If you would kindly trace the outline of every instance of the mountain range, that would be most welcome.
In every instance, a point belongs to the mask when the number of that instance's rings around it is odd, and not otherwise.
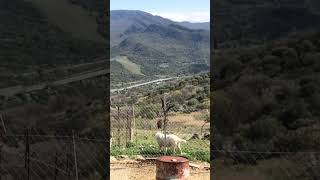
[[[209,67],[210,39],[209,23],[201,23],[175,22],[159,16],[155,16],[142,11],[126,10],[113,10],[110,15],[111,49],[111,79],[115,81],[126,81],[158,75],[171,75],[197,73],[203,71],[207,71]]]
[[[209,24],[209,22],[199,23],[193,23],[185,21],[181,22],[177,22],[164,18],[160,16],[155,16],[149,13],[143,11],[135,10],[112,10],[110,13],[110,25],[111,39],[111,43],[114,44],[118,43],[122,40],[128,35],[132,33],[140,32],[150,25],[153,24],[165,26],[172,24],[178,25],[189,28],[190,29],[197,29],[208,30],[210,29]]]

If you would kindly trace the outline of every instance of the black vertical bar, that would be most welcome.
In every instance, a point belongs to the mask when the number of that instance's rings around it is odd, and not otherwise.
[[[104,143],[103,152],[103,177],[101,177],[105,180],[110,179],[109,167],[110,163],[110,157],[109,159],[110,153],[110,139],[111,133],[110,135],[111,130],[110,126],[110,73],[108,75],[106,84],[108,84],[109,86],[107,86],[106,91],[106,101],[107,111],[105,125],[106,129],[105,134],[107,143]],[[107,22],[103,25],[106,34],[106,49],[108,49],[108,53],[110,53],[110,19],[110,1],[108,0],[104,0],[102,11],[103,11],[104,22]],[[111,73],[110,68],[110,54],[108,54],[109,56],[109,61],[108,68]]]
[[[0,145],[0,180],[2,180],[2,147],[4,146]]]
[[[213,124],[214,124],[213,116],[212,116],[214,109],[213,109],[215,104],[212,102],[214,102],[212,98],[213,98],[212,93],[214,90],[214,85],[213,87],[214,81],[214,68],[213,64],[214,60],[214,49],[218,49],[219,48],[218,39],[216,36],[216,33],[214,33],[214,25],[215,27],[213,20],[215,19],[214,17],[214,13],[215,11],[213,9],[215,1],[215,0],[211,1],[210,2],[210,89],[209,95],[210,105],[210,111],[209,115],[210,121],[210,167],[211,167],[215,168],[214,159],[214,143],[213,138],[216,132],[213,130],[212,125]],[[210,177],[214,178],[214,173],[215,173],[212,169],[210,172]]]

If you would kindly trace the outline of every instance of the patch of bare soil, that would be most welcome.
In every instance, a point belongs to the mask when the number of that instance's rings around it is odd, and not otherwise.
[[[156,178],[156,166],[154,161],[140,161],[125,159],[121,160],[117,160],[113,159],[111,162],[110,172],[111,174],[111,180],[155,180]],[[188,179],[193,180],[209,180],[210,178],[210,170],[203,168],[209,165],[208,164],[200,163],[195,163],[201,166],[198,168],[191,168],[191,172],[189,177],[188,178]]]

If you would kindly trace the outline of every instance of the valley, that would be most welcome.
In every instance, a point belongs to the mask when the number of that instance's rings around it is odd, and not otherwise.
[[[209,32],[207,28],[202,29],[188,28],[183,26],[176,22],[141,11],[121,10],[113,10],[110,17],[111,45],[111,58],[116,59],[120,59],[125,56],[128,60],[124,60],[111,62],[111,83],[122,82],[126,83],[132,81],[143,80],[146,78],[156,79],[156,75],[165,75],[169,76],[186,75],[194,74],[202,72],[208,72],[209,68],[209,59],[210,37]]]

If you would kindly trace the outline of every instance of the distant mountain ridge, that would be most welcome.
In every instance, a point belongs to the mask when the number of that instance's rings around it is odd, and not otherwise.
[[[129,35],[127,34],[141,32],[148,26],[152,24],[161,25],[168,26],[166,25],[174,24],[186,27],[190,29],[199,29],[208,30],[210,29],[209,25],[209,21],[208,23],[199,23],[181,22],[177,22],[164,18],[160,16],[155,16],[149,13],[143,11],[137,10],[112,10],[110,13],[110,25],[111,41],[111,45],[119,43],[120,41],[124,39],[124,36]]]
[[[142,11],[124,10],[111,11],[110,25],[111,39],[111,57],[115,59],[126,56],[127,61],[122,61],[116,60],[111,62],[111,79],[116,81],[136,80],[140,78],[149,77],[157,75],[171,75],[195,73],[209,70],[210,40],[210,31],[203,29],[192,29],[170,20],[159,16],[154,16],[148,13]],[[122,63],[136,64],[134,65],[141,67],[141,71],[144,76],[130,74],[130,69],[123,69],[130,66]]]
[[[179,25],[184,26],[191,29],[197,29],[210,30],[210,22],[203,22],[197,23],[193,23],[186,21],[182,21],[184,22],[178,22]]]

